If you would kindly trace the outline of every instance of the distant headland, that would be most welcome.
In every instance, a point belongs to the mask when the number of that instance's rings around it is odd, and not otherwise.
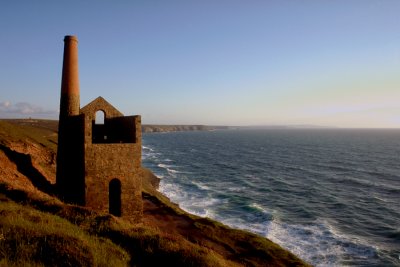
[[[225,126],[217,126],[197,125],[142,125],[142,132],[146,133],[159,132],[166,132],[187,131],[208,131],[217,130],[230,129],[233,127]]]
[[[238,127],[222,126],[195,125],[164,125],[146,124],[142,124],[142,132],[145,133],[169,132],[184,131],[208,131],[230,129],[236,128]],[[29,126],[58,131],[58,120],[52,120],[29,118],[24,119],[0,119],[2,120],[11,122],[14,124]]]

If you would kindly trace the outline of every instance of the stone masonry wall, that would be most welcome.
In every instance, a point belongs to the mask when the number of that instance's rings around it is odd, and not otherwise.
[[[140,221],[142,214],[142,207],[141,188],[142,184],[141,167],[141,120],[140,116],[132,116],[126,117],[100,96],[80,110],[84,117],[84,154],[85,176],[85,205],[99,211],[105,212],[109,212],[109,199],[110,181],[117,178],[121,184],[121,216],[136,222]],[[133,137],[128,139],[135,142],[123,143],[106,143],[92,143],[92,133],[95,117],[95,113],[100,110],[105,113],[104,127],[107,127],[107,122],[116,119],[120,121],[122,126],[118,131],[123,131],[123,135],[130,135]]]
[[[140,148],[138,144],[92,144],[85,147],[85,162],[86,206],[104,212],[109,212],[109,185],[111,180],[117,178],[121,183],[121,216],[129,218],[133,221],[139,221],[142,214],[142,208],[141,189],[142,179],[140,171],[140,160],[137,156],[140,152]]]

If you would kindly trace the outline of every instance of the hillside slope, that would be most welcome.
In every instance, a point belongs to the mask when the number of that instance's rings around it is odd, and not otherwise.
[[[155,266],[159,265],[170,266],[308,266],[295,256],[269,240],[247,232],[230,228],[217,222],[186,213],[156,190],[159,180],[149,170],[143,169],[144,180],[143,185],[144,217],[142,223],[133,225],[123,219],[106,214],[98,213],[86,208],[62,203],[54,194],[55,174],[56,129],[47,121],[37,121],[33,123],[0,120],[0,265],[11,266],[49,266]]]

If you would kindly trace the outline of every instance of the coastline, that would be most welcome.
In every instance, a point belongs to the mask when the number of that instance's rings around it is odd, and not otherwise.
[[[39,213],[39,218],[44,212],[54,219],[46,219],[50,228],[52,224],[51,220],[65,220],[72,227],[77,227],[89,234],[88,239],[92,240],[97,236],[105,238],[110,242],[123,248],[126,252],[117,252],[130,255],[130,265],[139,266],[145,266],[170,263],[175,266],[289,266],[310,266],[295,255],[269,240],[246,231],[231,228],[219,222],[187,213],[157,190],[160,180],[150,170],[143,168],[143,219],[141,224],[133,225],[122,219],[106,214],[97,213],[87,208],[65,204],[52,196],[52,191],[55,181],[55,152],[57,136],[49,127],[40,127],[33,125],[24,125],[0,121],[0,148],[1,166],[0,192],[3,209],[10,209],[15,205],[29,213]],[[29,175],[33,172],[38,173],[44,179],[41,186]],[[58,242],[64,242],[69,234],[60,229]],[[14,243],[19,236],[9,235],[1,237]],[[30,235],[43,235],[41,227],[33,232],[25,232]],[[81,261],[82,254],[71,255],[76,260]],[[34,223],[29,216],[23,220],[29,220],[28,225]],[[62,255],[65,248],[59,247],[63,250],[53,252]],[[25,172],[23,166],[30,168],[31,172]],[[45,259],[40,258],[36,261],[44,263]],[[89,251],[96,248],[89,247],[83,248]],[[23,249],[29,249],[22,241]],[[47,185],[47,190],[43,191],[43,185]],[[25,240],[31,236],[21,236]],[[0,225],[1,228],[13,226]],[[15,252],[5,251],[7,255]],[[27,162],[24,157],[30,157]],[[29,256],[26,261],[31,262]],[[83,242],[87,247],[87,242]]]
[[[397,203],[398,184],[390,182],[392,178],[398,178],[397,165],[392,165],[391,161],[398,153],[398,149],[393,147],[398,141],[398,132],[358,130],[265,130],[233,131],[197,132],[158,134],[151,134],[143,137],[143,165],[151,169],[161,180],[159,191],[163,193],[187,212],[218,221],[237,229],[245,229],[274,241],[314,265],[319,266],[348,264],[355,265],[379,265],[396,266],[398,262],[398,253],[396,249],[396,236],[388,235],[396,232],[395,223],[399,208],[390,203]],[[374,161],[376,155],[382,155],[381,166],[378,170],[364,163]],[[362,216],[368,217],[373,229],[364,228]],[[352,195],[369,204],[361,207],[360,202],[352,202]],[[361,192],[369,189],[374,195],[364,196]],[[379,208],[392,211],[390,215],[380,211],[373,212]],[[368,208],[369,213],[358,213],[359,208]],[[346,186],[334,190],[339,183]],[[364,155],[363,158],[354,158],[354,155]],[[370,184],[378,180],[383,184]],[[383,174],[378,179],[376,173]],[[332,206],[332,198],[337,202]],[[338,176],[338,171],[344,173]],[[385,237],[380,235],[387,232]]]
[[[225,255],[229,258],[239,261],[244,260],[249,262],[249,266],[264,266],[269,261],[270,257],[274,258],[279,254],[278,258],[274,259],[274,263],[267,264],[267,266],[309,266],[309,265],[287,250],[266,238],[246,230],[242,229],[233,228],[213,219],[201,217],[190,213],[181,209],[177,203],[173,203],[167,196],[158,191],[160,180],[150,169],[143,168],[144,175],[143,184],[144,217],[144,223],[154,226],[165,231],[168,231],[179,235],[194,236],[196,241]],[[225,247],[221,249],[221,244]]]
[[[163,133],[167,132],[188,131],[211,131],[225,129],[229,129],[232,127],[226,126],[218,126],[198,125],[150,125],[144,124],[146,125],[142,125],[142,132],[145,133]]]
[[[168,132],[191,131],[212,131],[217,130],[232,129],[236,127],[224,126],[197,125],[170,125],[142,124],[142,133],[164,133]],[[45,129],[56,132],[58,131],[58,120],[48,120],[29,118],[23,119],[0,119],[13,124],[24,126],[28,126]]]

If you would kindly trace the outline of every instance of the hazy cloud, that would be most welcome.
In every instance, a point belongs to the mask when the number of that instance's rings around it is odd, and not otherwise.
[[[0,116],[5,117],[16,116],[18,117],[22,115],[29,116],[42,116],[44,115],[48,117],[54,115],[58,114],[58,111],[51,110],[47,110],[39,106],[34,105],[26,102],[20,102],[13,104],[9,101],[2,101],[4,102],[0,102]]]

